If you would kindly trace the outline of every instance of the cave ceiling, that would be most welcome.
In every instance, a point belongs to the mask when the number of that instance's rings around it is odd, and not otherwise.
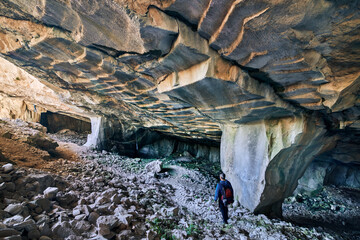
[[[188,139],[220,141],[222,124],[236,124],[249,123],[269,119],[289,117],[307,112],[317,111],[343,122],[348,126],[359,128],[360,50],[360,1],[324,1],[198,0],[141,1],[109,0],[86,1],[82,0],[2,0],[0,4],[0,50],[2,61],[7,61],[33,76],[61,97],[51,99],[51,110],[60,111],[83,116],[103,116],[129,122],[137,127],[146,127],[170,135]],[[10,86],[32,90],[26,80],[13,78],[14,83],[0,84],[1,93],[14,96]],[[38,102],[30,94],[27,99],[35,104],[46,105]]]

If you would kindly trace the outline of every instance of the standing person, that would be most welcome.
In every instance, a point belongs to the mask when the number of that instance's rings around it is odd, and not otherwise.
[[[223,218],[223,222],[224,224],[228,224],[228,218],[229,220],[228,213],[228,204],[233,203],[233,189],[230,182],[229,181],[225,179],[225,174],[221,173],[219,177],[221,181],[217,184],[215,194],[214,201],[217,201],[219,198],[219,207]]]

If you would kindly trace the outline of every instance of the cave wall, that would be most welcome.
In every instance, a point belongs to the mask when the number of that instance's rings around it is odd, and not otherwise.
[[[47,127],[47,131],[50,133],[55,133],[63,129],[68,129],[80,133],[90,132],[91,130],[91,123],[90,121],[86,121],[86,119],[77,119],[73,117],[68,116],[61,114],[47,111],[47,112],[41,114],[41,119],[40,124],[41,124],[46,127]]]
[[[314,160],[309,166],[306,170],[304,174],[298,181],[298,185],[293,194],[294,195],[299,194],[304,194],[311,195],[312,193],[322,189],[325,186],[329,185],[338,187],[342,187],[356,189],[360,190],[360,165],[356,164],[349,164],[343,163],[336,161],[326,160],[328,161]]]
[[[125,123],[105,118],[95,117],[91,119],[91,134],[88,135],[88,139],[85,145],[100,150],[104,150],[113,151],[130,156],[149,158],[159,158],[168,157],[175,153],[181,154],[187,151],[193,157],[197,159],[203,159],[218,164],[220,161],[220,150],[218,144],[214,143],[203,144],[195,142],[191,143],[183,141],[180,139],[171,137],[150,129],[140,128],[142,129],[135,129]]]
[[[27,102],[20,98],[14,97],[10,97],[6,95],[0,93],[0,118],[19,119],[21,119],[25,121],[34,122],[40,122],[41,116],[42,113],[47,111],[43,107],[32,104]]]
[[[215,164],[220,164],[220,147],[197,143],[185,142],[178,139],[170,138],[169,136],[155,142],[141,147],[138,152],[138,156],[149,158],[157,158],[168,157],[174,154],[182,154],[185,152],[189,153],[192,157],[201,160],[205,160],[211,162]]]
[[[351,125],[345,127],[341,123],[341,129],[330,131],[329,134],[333,135],[335,140],[334,141],[335,147],[316,157],[315,159],[306,170],[303,176],[298,181],[299,184],[293,194],[304,193],[308,194],[321,188],[326,185],[331,185],[339,187],[360,188],[360,134],[358,130]]]

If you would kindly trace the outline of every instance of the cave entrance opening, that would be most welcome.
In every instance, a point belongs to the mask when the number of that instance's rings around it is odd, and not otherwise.
[[[48,112],[41,113],[40,124],[46,127],[48,133],[55,133],[66,129],[79,133],[91,133],[91,124],[90,119],[85,119],[87,118],[77,116],[75,117],[60,113],[55,113],[50,111],[46,111]]]

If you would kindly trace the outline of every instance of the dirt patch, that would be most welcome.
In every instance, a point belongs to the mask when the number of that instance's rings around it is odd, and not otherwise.
[[[35,169],[46,170],[54,173],[58,173],[61,167],[64,160],[68,161],[77,162],[81,160],[76,152],[84,150],[82,147],[75,144],[59,142],[59,146],[55,150],[54,156],[50,156],[48,152],[37,148],[25,143],[10,139],[2,137],[0,137],[0,147],[2,154],[5,158],[2,162],[10,162],[15,164],[20,167],[37,168]]]

